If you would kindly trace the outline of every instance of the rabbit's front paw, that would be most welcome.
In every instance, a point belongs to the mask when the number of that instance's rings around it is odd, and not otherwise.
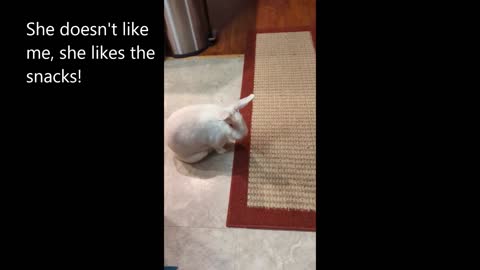
[[[228,151],[222,147],[218,147],[220,148],[215,148],[215,150],[218,154],[222,154]]]

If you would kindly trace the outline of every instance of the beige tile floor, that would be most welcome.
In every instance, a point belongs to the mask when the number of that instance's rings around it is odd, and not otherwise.
[[[165,214],[164,218],[165,230],[165,265],[178,266],[180,270],[276,270],[289,269],[304,270],[315,269],[315,233],[310,232],[258,230],[248,229],[234,229],[225,227],[230,188],[233,152],[222,154],[213,154],[200,163],[189,165],[176,160],[169,149],[165,146]],[[174,111],[187,105],[205,103],[229,104],[236,101],[240,96],[243,66],[243,56],[233,56],[229,57],[202,57],[182,59],[168,59],[165,63],[165,120]]]

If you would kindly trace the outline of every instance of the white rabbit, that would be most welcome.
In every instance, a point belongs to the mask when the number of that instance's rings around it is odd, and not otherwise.
[[[187,163],[194,163],[199,161],[208,155],[212,149],[221,154],[226,152],[223,145],[243,138],[248,134],[248,129],[239,110],[245,107],[254,97],[253,93],[249,96],[242,99],[237,103],[227,107],[223,107],[212,104],[206,104],[187,106],[173,113],[168,119],[166,125],[166,142],[170,149],[175,153],[177,158]]]

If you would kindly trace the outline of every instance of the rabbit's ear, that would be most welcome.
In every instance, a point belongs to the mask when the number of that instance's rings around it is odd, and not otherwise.
[[[250,95],[240,100],[235,107],[235,110],[239,110],[245,107],[248,103],[252,101],[254,97],[254,94],[250,94]]]

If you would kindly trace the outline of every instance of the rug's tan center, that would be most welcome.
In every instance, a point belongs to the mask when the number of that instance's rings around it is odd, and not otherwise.
[[[273,33],[257,34],[256,41],[254,84],[255,97],[253,104],[251,132],[251,145],[249,166],[248,195],[247,206],[252,207],[277,208],[315,211],[316,189],[316,162],[315,157],[316,135],[316,59],[311,34],[307,32],[290,32],[286,33]]]

